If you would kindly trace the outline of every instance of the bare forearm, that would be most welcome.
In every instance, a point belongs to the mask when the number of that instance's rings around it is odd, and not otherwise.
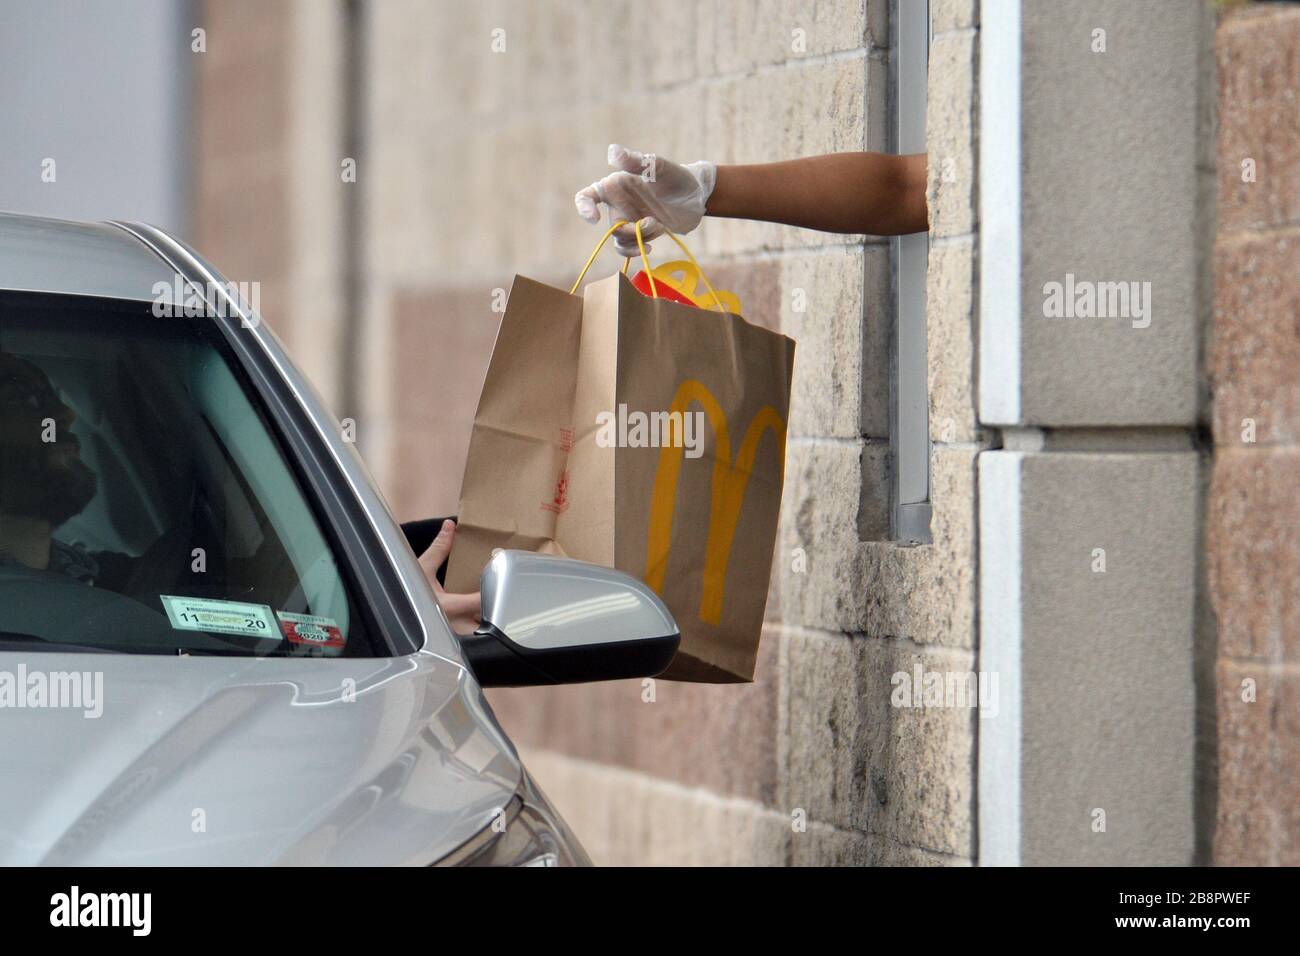
[[[707,204],[707,216],[768,221],[831,232],[892,236],[928,230],[926,199],[926,156],[922,154],[903,156],[866,152],[834,154],[766,164],[718,166],[716,184]]]

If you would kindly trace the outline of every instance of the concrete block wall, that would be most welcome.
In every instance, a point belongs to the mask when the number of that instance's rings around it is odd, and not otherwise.
[[[757,678],[748,686],[694,686],[658,681],[651,692],[639,682],[492,693],[491,702],[533,769],[599,862],[615,863],[963,863],[973,858],[974,719],[969,710],[910,711],[890,707],[891,676],[921,662],[927,670],[969,671],[974,656],[974,454],[967,435],[935,453],[935,545],[902,549],[887,540],[889,253],[886,242],[735,222],[707,222],[690,240],[706,269],[745,301],[748,318],[798,338],[784,515]],[[470,415],[497,319],[491,296],[518,272],[557,284],[568,282],[598,236],[572,214],[572,192],[604,172],[605,145],[618,141],[685,161],[752,162],[835,151],[889,148],[889,5],[882,0],[794,4],[745,0],[679,1],[443,5],[392,1],[372,5],[368,40],[368,154],[361,176],[366,212],[365,368],[370,387],[359,419],[363,448],[402,518],[454,511]],[[607,274],[619,261],[606,252],[596,267]],[[654,44],[638,41],[656,23]],[[493,30],[506,47],[492,52]]]
[[[1213,252],[1214,306],[1209,362],[1214,460],[1207,504],[1206,557],[1210,598],[1218,621],[1218,647],[1213,698],[1217,711],[1218,751],[1217,822],[1212,860],[1221,865],[1300,865],[1300,622],[1300,403],[1300,106],[1295,79],[1300,72],[1300,8],[1268,2],[1226,10],[1216,30],[1219,131],[1217,142],[1218,226]]]
[[[278,318],[286,313],[291,248],[287,194],[289,137],[288,61],[276,55],[291,39],[289,8],[283,5],[264,7],[248,0],[227,4],[204,4],[198,9],[195,24],[206,32],[204,52],[194,52],[194,104],[190,152],[195,158],[193,244],[233,282],[260,282],[262,313],[277,317],[277,328],[290,344],[292,321]]]
[[[1199,135],[1212,123],[1213,72],[1204,68],[1214,14],[1198,2],[1049,4],[1011,0],[982,7],[980,80],[979,421],[999,434],[979,462],[981,667],[1001,675],[1002,708],[979,726],[979,822],[981,862],[997,864],[1190,864],[1207,823],[1197,784],[1197,628],[1201,461],[1197,450],[1204,284],[1199,281],[1207,209]],[[1066,286],[1087,283],[1142,283],[1146,313],[1116,308],[1057,316],[1049,306],[1052,283]]]
[[[755,162],[837,151],[890,148],[889,0],[823,0],[808,4],[739,0],[441,3],[395,0],[359,4],[360,18],[348,20],[344,3],[232,1],[200,6],[210,50],[199,63],[200,187],[197,244],[233,276],[263,280],[263,312],[342,417],[355,419],[360,448],[400,519],[455,512],[472,414],[500,315],[493,306],[518,272],[558,285],[569,283],[599,234],[573,215],[572,192],[605,172],[605,146],[614,140],[686,161]],[[492,703],[533,770],[600,863],[959,864],[974,862],[975,713],[969,708],[904,709],[890,704],[897,673],[973,671],[976,651],[974,334],[976,4],[936,1],[930,145],[948,161],[930,177],[935,234],[930,282],[933,544],[907,548],[888,541],[890,257],[887,241],[728,221],[706,222],[690,242],[716,283],[741,295],[748,318],[798,339],[783,518],[756,681],[739,687],[630,682],[492,693]],[[346,106],[344,75],[358,69],[364,91],[359,110]],[[339,178],[348,142],[358,144],[356,184]],[[610,250],[594,268],[607,274],[620,264]]]
[[[261,311],[319,390],[334,403],[340,418],[349,413],[337,404],[341,391],[339,354],[344,344],[344,244],[342,211],[345,195],[341,177],[343,5],[297,0],[232,0],[195,4],[193,26],[205,30],[204,51],[191,53],[195,81],[191,153],[195,158],[193,244],[232,281],[259,283]]]
[[[692,243],[712,275],[741,294],[751,319],[799,339],[784,510],[757,681],[730,687],[629,683],[493,694],[493,703],[539,779],[602,863],[1297,862],[1296,582],[1297,282],[1296,11],[1286,4],[1250,3],[1217,15],[1197,0],[1167,0],[1157,14],[1114,0],[1075,5],[933,0],[928,132],[931,237],[928,332],[934,544],[902,548],[888,541],[889,248],[883,242],[743,223],[707,222]],[[454,512],[472,411],[500,315],[493,308],[517,271],[558,285],[570,280],[596,235],[572,216],[572,191],[602,173],[605,144],[616,140],[679,158],[742,162],[889,145],[889,16],[885,0],[791,4],[753,0],[442,3],[225,0],[196,7],[209,44],[196,64],[196,244],[234,279],[262,281],[263,312],[342,416],[355,418],[362,450],[400,518]],[[1079,279],[1152,281],[1152,325],[1101,319],[1054,325],[1042,315],[1043,284],[1070,271]],[[927,672],[993,671],[1001,678],[998,714],[892,707],[893,677],[919,664]],[[349,155],[359,163],[356,184],[338,177]]]

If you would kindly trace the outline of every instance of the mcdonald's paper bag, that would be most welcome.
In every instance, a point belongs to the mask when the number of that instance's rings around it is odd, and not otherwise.
[[[546,551],[618,568],[650,583],[673,613],[683,636],[678,654],[663,676],[672,679],[720,683],[752,680],[763,619],[780,508],[794,342],[740,317],[644,296],[621,274],[590,284],[580,298],[524,278],[516,278],[493,353],[473,429],[460,506],[460,528],[448,575],[449,590],[472,590],[493,548],[514,547]]]

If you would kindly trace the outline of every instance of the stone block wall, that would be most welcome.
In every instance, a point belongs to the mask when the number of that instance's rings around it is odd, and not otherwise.
[[[1221,17],[1214,40],[1219,76],[1217,163],[1218,221],[1213,253],[1214,307],[1209,359],[1214,460],[1207,504],[1206,554],[1210,597],[1218,621],[1217,676],[1218,785],[1213,860],[1221,865],[1300,865],[1300,564],[1300,237],[1300,9],[1288,4],[1268,3],[1232,8]]]
[[[209,48],[198,62],[198,246],[233,277],[263,281],[263,312],[342,417],[354,418],[360,447],[400,519],[455,512],[473,408],[500,314],[493,308],[516,273],[567,285],[599,235],[573,215],[573,191],[605,172],[605,145],[617,141],[685,161],[752,162],[890,146],[890,40],[888,0],[620,0],[460,3],[231,0],[199,6]],[[600,863],[970,863],[974,857],[975,714],[969,709],[914,709],[891,706],[895,673],[975,669],[975,461],[980,446],[973,406],[976,16],[974,2],[935,2],[929,147],[951,161],[932,171],[930,189],[935,231],[930,280],[933,545],[901,546],[889,540],[889,355],[892,315],[888,242],[731,221],[707,222],[689,241],[718,285],[738,291],[750,320],[792,334],[798,343],[783,516],[757,678],[743,687],[655,683],[652,702],[641,682],[493,692],[492,703],[529,765]],[[357,182],[342,182],[340,163],[356,160]],[[594,267],[603,275],[620,264],[610,250]],[[348,78],[359,78],[361,98],[348,101]]]

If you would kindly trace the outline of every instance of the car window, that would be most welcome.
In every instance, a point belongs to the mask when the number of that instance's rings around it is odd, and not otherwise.
[[[213,320],[200,317],[154,317],[150,304],[24,293],[0,293],[0,650],[82,648],[140,652],[279,656],[389,656],[391,652],[360,610],[351,582],[242,370]]]

